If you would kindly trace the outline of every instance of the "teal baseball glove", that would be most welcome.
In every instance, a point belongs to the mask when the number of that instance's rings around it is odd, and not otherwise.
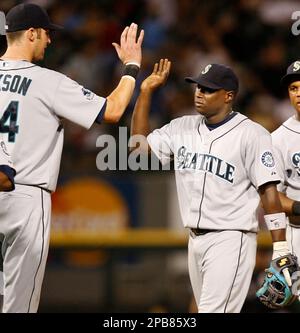
[[[256,295],[260,301],[266,306],[273,309],[277,309],[292,304],[296,300],[298,296],[298,292],[297,288],[299,284],[300,274],[300,268],[298,264],[297,258],[294,254],[289,254],[272,260],[269,268],[265,270],[266,274],[262,287],[257,291]],[[283,270],[287,269],[289,274],[291,278],[291,285],[286,281],[285,276]]]

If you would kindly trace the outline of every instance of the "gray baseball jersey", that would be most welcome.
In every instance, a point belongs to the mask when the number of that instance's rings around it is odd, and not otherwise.
[[[106,99],[96,95],[62,74],[35,65],[25,61],[0,61],[0,129],[3,135],[3,139],[11,154],[17,174],[15,178],[16,188],[12,193],[0,193],[0,234],[5,236],[0,239],[3,258],[3,312],[37,312],[48,250],[50,234],[51,204],[50,192],[54,191],[56,187],[63,144],[63,127],[60,119],[65,118],[86,128],[90,127],[94,122],[97,116],[104,107]]]
[[[26,184],[38,186],[51,191],[55,191],[60,164],[63,142],[63,129],[61,125],[61,118],[65,118],[86,128],[92,125],[104,104],[106,100],[92,93],[64,75],[35,65],[25,61],[0,61],[0,88],[1,92],[0,107],[0,119],[4,126],[2,130],[4,139],[11,154],[17,174],[14,182],[20,184]]]
[[[281,177],[281,182],[278,186],[279,191],[286,194],[290,198],[299,201],[300,199],[300,123],[294,115],[293,117],[291,117],[272,133],[272,139],[274,147],[274,151],[279,173]],[[291,251],[296,254],[299,259],[300,253],[300,228],[287,226],[287,238]]]
[[[278,182],[279,178],[276,171],[272,152],[271,135],[263,128],[237,112],[233,117],[222,125],[210,131],[205,122],[205,118],[201,116],[187,116],[173,120],[161,129],[156,130],[147,137],[150,147],[162,162],[166,163],[174,159],[177,190],[181,214],[184,226],[192,229],[190,233],[188,252],[188,262],[191,284],[199,312],[240,312],[248,292],[255,263],[256,249],[256,232],[258,228],[257,211],[260,199],[257,189],[262,185],[269,182]],[[221,277],[223,283],[218,283]]]
[[[203,116],[187,116],[176,119],[160,129],[156,130],[148,136],[148,141],[153,151],[164,164],[174,158],[177,189],[182,219],[185,227],[194,228],[241,230],[257,232],[258,224],[256,213],[260,200],[257,190],[262,184],[279,181],[272,153],[272,147],[270,134],[264,128],[238,113],[235,117],[225,124],[212,131],[208,130]]]

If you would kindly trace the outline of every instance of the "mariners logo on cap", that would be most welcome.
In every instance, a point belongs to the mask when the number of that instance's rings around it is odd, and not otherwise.
[[[272,154],[270,151],[265,151],[267,152],[264,152],[261,158],[262,163],[267,167],[271,168],[275,166],[275,162]]]
[[[203,71],[202,70],[201,74],[205,74],[211,69],[212,65],[210,64],[208,65],[207,65]]]
[[[300,70],[300,61],[296,61],[293,65],[293,71],[296,72]]]

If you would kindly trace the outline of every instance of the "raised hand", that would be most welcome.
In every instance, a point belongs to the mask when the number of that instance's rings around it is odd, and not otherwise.
[[[171,67],[171,62],[167,59],[160,59],[159,63],[155,63],[153,71],[152,74],[145,79],[142,83],[141,86],[141,90],[145,90],[149,89],[150,90],[154,90],[158,88],[160,86],[164,85],[169,75]]]
[[[111,43],[115,48],[119,58],[125,64],[131,62],[135,63],[140,66],[142,59],[142,50],[141,48],[144,36],[144,30],[141,30],[140,34],[137,39],[137,32],[138,28],[137,24],[133,23],[130,26],[125,28],[121,35],[120,41],[120,45],[116,43]]]

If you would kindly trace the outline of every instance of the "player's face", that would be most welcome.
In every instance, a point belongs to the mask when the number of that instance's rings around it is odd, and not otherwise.
[[[290,84],[288,88],[289,96],[291,103],[294,108],[297,112],[298,118],[299,121],[300,119],[300,81],[295,81]]]
[[[227,93],[224,89],[215,90],[197,85],[195,93],[194,101],[196,109],[196,111],[207,118],[209,118],[218,114],[223,111],[225,106]]]
[[[35,41],[36,42],[34,56],[34,61],[39,61],[44,59],[45,51],[45,50],[50,43],[51,43],[50,34],[49,30],[40,29],[36,29],[37,33],[37,37]]]

